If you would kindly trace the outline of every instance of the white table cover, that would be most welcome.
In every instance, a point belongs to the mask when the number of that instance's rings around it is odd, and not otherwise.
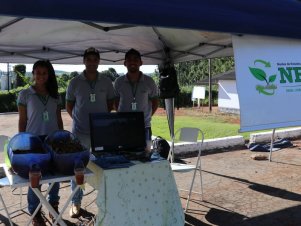
[[[94,173],[94,176],[87,178],[87,182],[98,190],[97,203],[98,208],[98,213],[96,225],[103,226],[166,226],[183,226],[185,221],[183,211],[174,177],[170,167],[169,162],[164,160],[159,162],[149,163],[137,163],[129,168],[125,168],[104,170],[91,161],[88,166]]]

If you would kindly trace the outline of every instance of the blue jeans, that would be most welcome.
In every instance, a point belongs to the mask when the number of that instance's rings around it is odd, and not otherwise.
[[[145,135],[146,141],[150,140],[151,142],[152,138],[152,132],[151,127],[146,127],[145,130]]]
[[[91,145],[91,141],[90,134],[84,134],[74,131],[73,130],[73,134],[77,137],[81,144],[85,146],[86,148],[90,149]],[[83,197],[83,193],[82,189],[79,189],[75,194],[71,200],[72,204],[79,205],[81,204],[81,201]],[[76,187],[76,182],[73,180],[71,180],[71,191],[73,192]]]
[[[38,206],[40,202],[39,198],[38,198],[30,187],[28,189],[27,199],[28,203],[28,210],[30,214],[33,214],[35,210]],[[55,183],[50,191],[48,195],[48,201],[50,204],[54,204],[59,202],[60,196],[58,195],[59,193],[60,185],[59,183]]]
[[[81,201],[83,197],[83,193],[82,189],[78,189],[78,190],[73,197],[71,201],[73,203],[71,204],[77,205],[81,205]],[[77,184],[76,183],[74,180],[71,180],[71,190],[74,191],[74,188],[75,190]]]

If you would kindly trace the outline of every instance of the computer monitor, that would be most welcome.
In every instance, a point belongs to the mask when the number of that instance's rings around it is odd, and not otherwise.
[[[93,153],[112,153],[129,152],[134,153],[143,152],[146,146],[144,116],[143,112],[115,112],[111,113],[89,113],[90,126],[91,146]]]

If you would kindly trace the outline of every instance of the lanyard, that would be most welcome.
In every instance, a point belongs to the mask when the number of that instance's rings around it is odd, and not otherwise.
[[[44,96],[37,94],[40,101],[41,101],[44,106],[45,108],[47,104],[49,99],[49,95]]]
[[[88,81],[88,83],[92,92],[93,93],[94,93],[95,85],[96,87],[97,80],[93,81]]]
[[[98,75],[97,73],[96,80],[88,81],[90,80],[86,79],[87,83],[88,83],[91,90],[91,93],[94,93],[95,87],[98,79]]]
[[[141,76],[141,74],[140,74],[138,79],[137,82],[132,82],[128,79],[131,86],[132,96],[133,94],[133,100],[135,101],[136,100],[135,96],[136,98],[136,94],[138,86]]]

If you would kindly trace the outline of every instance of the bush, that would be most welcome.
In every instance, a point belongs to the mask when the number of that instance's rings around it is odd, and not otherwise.
[[[18,110],[17,107],[17,99],[18,93],[22,90],[18,89],[13,89],[9,91],[0,91],[0,112],[15,112]]]
[[[13,89],[9,91],[0,91],[0,113],[9,112],[17,112],[18,110],[17,101],[18,95],[20,91],[29,87],[29,85],[26,86],[17,88],[18,89]],[[66,108],[65,107],[65,99],[66,91],[64,90],[59,90],[59,94],[61,98],[62,104],[62,109]]]

